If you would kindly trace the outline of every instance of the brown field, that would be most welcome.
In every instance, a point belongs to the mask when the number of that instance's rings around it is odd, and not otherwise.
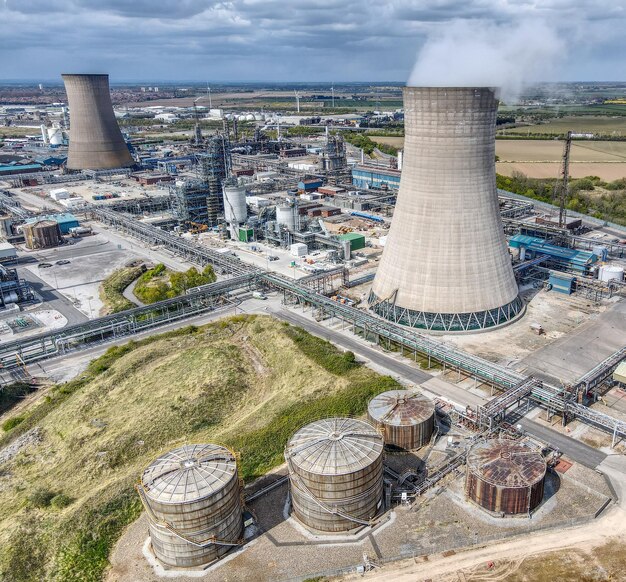
[[[370,136],[372,140],[380,143],[389,144],[395,147],[400,148],[404,147],[404,137],[388,136],[390,137],[384,136],[386,137],[380,136]]]
[[[554,140],[496,140],[496,153],[501,161],[496,164],[497,173],[509,176],[514,172],[520,172],[528,176],[538,178],[554,178],[559,175],[561,158],[563,151],[563,142]],[[592,175],[610,181],[626,177],[626,142],[600,141],[576,141],[572,143],[570,174],[574,179]],[[404,137],[385,137],[371,136],[374,141],[390,144],[396,147],[403,147]]]
[[[498,162],[496,165],[496,172],[502,175],[510,176],[515,172],[521,173],[533,178],[555,178],[559,176],[560,170],[560,162],[554,162],[537,163],[527,162],[516,162],[508,163]],[[626,177],[626,163],[579,163],[570,163],[570,176],[573,178],[580,178],[588,176],[597,176],[606,181],[612,181]]]
[[[496,140],[496,153],[501,161],[518,162],[541,162],[560,161],[563,154],[563,142],[554,140]],[[574,141],[572,145],[570,162],[626,162],[626,142],[602,141]]]

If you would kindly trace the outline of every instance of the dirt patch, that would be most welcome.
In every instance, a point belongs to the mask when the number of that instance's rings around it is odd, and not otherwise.
[[[39,427],[35,427],[19,437],[12,443],[0,451],[0,465],[12,460],[16,456],[23,450],[29,446],[39,444],[42,439],[42,432]]]

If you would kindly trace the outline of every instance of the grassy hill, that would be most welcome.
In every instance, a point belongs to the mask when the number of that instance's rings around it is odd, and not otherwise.
[[[244,479],[249,480],[282,463],[282,451],[289,436],[299,427],[312,419],[334,415],[358,415],[365,411],[368,399],[378,393],[398,386],[393,379],[380,376],[355,362],[353,354],[338,352],[332,345],[299,329],[263,316],[238,316],[199,328],[191,327],[114,348],[93,362],[81,377],[54,388],[43,397],[19,411],[20,420],[0,437],[0,458],[15,447],[18,453],[0,464],[0,577],[4,581],[100,581],[108,563],[109,552],[125,526],[139,516],[141,507],[133,487],[144,467],[160,453],[187,442],[221,442],[241,452]]]

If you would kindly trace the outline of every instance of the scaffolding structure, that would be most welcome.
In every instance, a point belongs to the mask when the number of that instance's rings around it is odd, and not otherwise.
[[[174,185],[170,187],[170,195],[174,214],[180,222],[209,225],[209,219],[207,203],[210,192],[206,183],[201,180],[187,180],[183,182],[178,182]]]
[[[228,137],[223,134],[217,134],[208,139],[206,151],[197,155],[200,177],[206,188],[206,205],[207,215],[206,222],[200,222],[209,226],[216,226],[224,216],[223,191],[223,185],[225,180],[230,174],[232,166]]]

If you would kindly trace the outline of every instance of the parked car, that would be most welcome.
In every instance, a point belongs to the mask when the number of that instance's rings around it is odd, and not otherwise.
[[[51,263],[47,263],[43,262],[38,264],[38,268],[49,268],[53,266]]]
[[[60,261],[56,261],[56,265],[63,265],[70,264],[70,260],[58,260]]]

